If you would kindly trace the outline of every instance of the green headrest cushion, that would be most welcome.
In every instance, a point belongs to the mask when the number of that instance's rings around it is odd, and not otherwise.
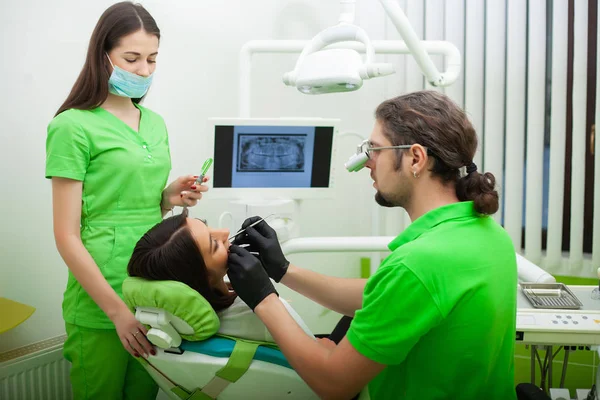
[[[220,322],[216,313],[207,300],[196,291],[185,284],[177,281],[152,281],[134,277],[128,277],[123,281],[122,291],[125,302],[134,313],[137,306],[161,308],[182,320],[192,327],[194,334],[181,334],[182,338],[191,341],[197,341],[204,340],[214,335],[220,327]]]

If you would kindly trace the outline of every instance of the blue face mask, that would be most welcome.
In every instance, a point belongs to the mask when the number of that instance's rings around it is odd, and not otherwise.
[[[127,71],[114,65],[107,54],[107,57],[113,68],[113,70],[109,79],[109,92],[119,96],[131,98],[141,98],[146,94],[152,82],[153,74],[147,77],[140,76],[136,74]]]

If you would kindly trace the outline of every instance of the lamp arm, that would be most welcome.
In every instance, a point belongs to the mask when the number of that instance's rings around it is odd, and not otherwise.
[[[443,86],[447,85],[445,76],[439,72],[432,59],[426,51],[424,47],[403,11],[398,4],[396,0],[379,0],[388,16],[393,23],[412,54],[428,82],[434,86]]]

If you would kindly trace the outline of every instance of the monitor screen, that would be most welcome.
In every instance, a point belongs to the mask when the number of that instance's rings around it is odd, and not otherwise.
[[[331,185],[335,124],[323,124],[321,120],[308,123],[304,121],[274,120],[254,119],[255,120],[223,121],[213,121],[214,144],[212,156],[214,160],[212,187],[218,189],[302,189],[306,192],[312,189],[328,189]]]

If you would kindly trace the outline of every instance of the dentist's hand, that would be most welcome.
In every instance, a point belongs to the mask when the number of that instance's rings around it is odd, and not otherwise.
[[[258,252],[261,261],[269,276],[277,282],[280,282],[287,270],[290,263],[285,257],[280,245],[275,231],[264,221],[263,221],[253,227],[249,228],[243,233],[234,239],[234,244],[250,244],[249,251]],[[242,225],[242,229],[259,220],[259,216],[247,218]]]
[[[253,310],[263,300],[272,293],[278,294],[259,260],[246,250],[235,245],[231,245],[229,249],[228,268],[227,274],[233,288],[239,297]]]

